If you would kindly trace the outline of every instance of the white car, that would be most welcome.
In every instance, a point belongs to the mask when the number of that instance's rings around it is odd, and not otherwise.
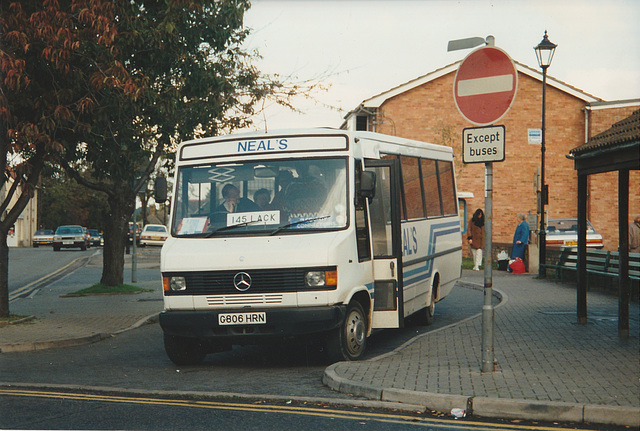
[[[144,246],[149,245],[163,245],[168,235],[168,232],[166,226],[157,224],[147,224],[143,229],[140,235],[140,245]]]
[[[575,218],[567,218],[565,219],[549,219],[546,231],[546,243],[547,247],[558,247],[562,248],[566,247],[573,248],[577,248],[578,232],[578,220]],[[597,233],[589,221],[587,221],[587,235],[586,240],[588,248],[604,248],[603,239],[601,235]]]
[[[40,245],[51,245],[53,242],[54,231],[50,229],[43,229],[37,230],[33,238],[33,247],[37,247]]]

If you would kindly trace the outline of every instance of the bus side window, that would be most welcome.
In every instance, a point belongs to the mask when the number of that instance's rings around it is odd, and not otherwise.
[[[420,179],[420,174],[419,157],[401,156],[402,186],[404,192],[405,202],[404,207],[406,210],[406,219],[420,219],[425,218],[425,206],[423,200],[423,196],[422,187]]]
[[[423,187],[427,212],[427,217],[438,217],[442,216],[442,211],[439,191],[438,174],[436,162],[435,160],[425,159],[421,159],[421,168],[423,183]]]
[[[455,187],[452,162],[438,161],[438,170],[440,189],[442,206],[444,215],[457,215],[457,211]]]

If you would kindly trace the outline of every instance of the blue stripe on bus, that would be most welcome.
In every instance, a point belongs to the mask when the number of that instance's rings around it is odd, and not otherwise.
[[[372,283],[366,283],[365,286],[367,289],[371,299],[374,299],[374,282],[370,282]]]
[[[435,253],[436,245],[438,237],[458,232],[460,232],[459,221],[450,222],[431,225],[429,237],[430,238],[425,265],[408,271],[403,271],[404,287],[429,279],[432,275],[433,269],[433,256]],[[442,229],[451,227],[456,226],[455,228],[433,232],[437,229]]]

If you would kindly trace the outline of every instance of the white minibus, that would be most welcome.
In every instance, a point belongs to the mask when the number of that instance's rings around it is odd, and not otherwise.
[[[200,364],[207,354],[230,349],[232,345],[252,344],[293,337],[322,340],[330,360],[356,360],[362,357],[368,337],[374,329],[403,327],[406,316],[415,315],[427,325],[433,318],[435,304],[449,293],[461,273],[462,244],[452,148],[369,132],[359,132],[331,129],[302,130],[232,135],[188,141],[178,147],[171,205],[170,233],[160,253],[165,309],[160,315],[167,355],[176,365]]]

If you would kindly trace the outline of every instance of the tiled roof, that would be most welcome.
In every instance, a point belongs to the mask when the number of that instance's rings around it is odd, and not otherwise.
[[[586,143],[569,151],[571,155],[577,156],[596,151],[626,146],[632,144],[640,144],[640,110],[637,110],[628,117],[616,123],[609,129],[593,137]]]
[[[405,92],[450,73],[455,73],[462,60],[460,60],[419,77],[411,80],[364,100],[361,105],[367,108],[378,108],[387,100],[397,95]],[[572,95],[588,103],[594,103],[603,102],[603,99],[598,98],[549,75],[547,78],[547,85],[557,88],[564,92]],[[533,78],[542,82],[542,72],[514,60],[517,71]]]

